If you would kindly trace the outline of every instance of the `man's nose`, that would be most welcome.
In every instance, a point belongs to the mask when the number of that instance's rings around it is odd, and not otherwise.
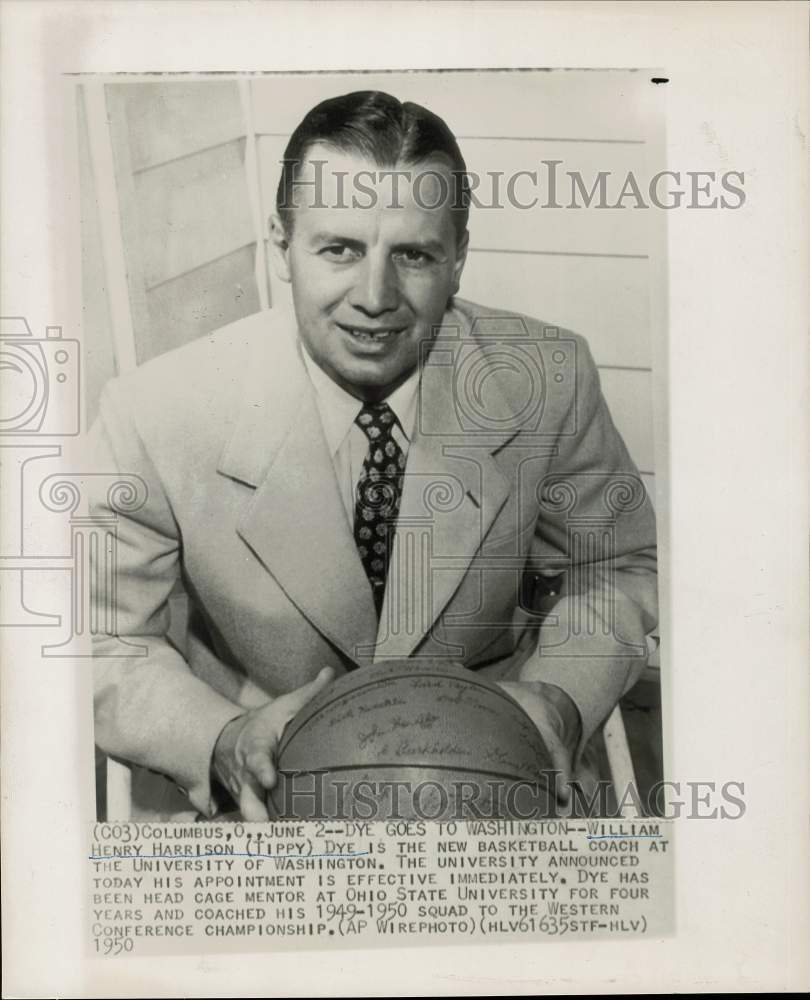
[[[399,290],[396,272],[391,261],[382,255],[369,254],[363,260],[356,272],[356,280],[349,295],[349,301],[351,305],[366,314],[374,316],[396,309],[399,303]]]

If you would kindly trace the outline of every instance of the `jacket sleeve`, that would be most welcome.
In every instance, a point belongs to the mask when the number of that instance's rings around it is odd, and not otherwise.
[[[167,774],[186,794],[197,809],[210,816],[215,810],[210,783],[210,764],[216,738],[226,723],[244,711],[194,675],[181,653],[168,641],[169,596],[178,577],[182,539],[165,492],[128,413],[119,383],[110,383],[102,396],[99,416],[90,433],[90,452],[94,475],[90,477],[90,511],[93,518],[115,518],[114,594],[108,596],[90,583],[98,622],[112,619],[112,634],[98,633],[94,640],[94,699],[96,744],[108,755]],[[139,508],[123,512],[113,505],[110,476],[140,477],[146,500]],[[134,654],[128,655],[120,640],[131,646]],[[98,571],[92,573],[93,581],[101,577]]]
[[[519,679],[553,683],[568,694],[579,710],[583,730],[574,760],[578,760],[585,745],[624,693],[637,681],[646,662],[646,637],[657,624],[657,559],[655,517],[639,473],[615,427],[600,388],[598,373],[585,340],[577,337],[576,387],[548,473],[539,487],[541,507],[532,548],[532,559],[536,566],[565,569],[560,598],[539,631],[538,650],[524,665]]]

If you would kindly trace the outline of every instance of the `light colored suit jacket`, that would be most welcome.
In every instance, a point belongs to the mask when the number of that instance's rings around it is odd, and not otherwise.
[[[146,655],[121,658],[120,649],[100,635],[95,652],[96,742],[106,753],[169,776],[204,814],[214,812],[209,770],[214,743],[223,726],[241,711],[300,686],[327,664],[342,672],[393,657],[446,656],[499,676],[523,676],[559,685],[572,697],[582,715],[582,747],[644,666],[644,636],[656,625],[655,520],[634,465],[609,415],[585,340],[520,316],[455,300],[423,367],[416,424],[409,452],[393,560],[380,623],[337,487],[311,384],[302,363],[294,316],[277,310],[257,314],[166,355],[107,385],[91,438],[96,470],[140,476],[149,495],[142,507],[117,515],[116,632]],[[544,626],[519,600],[524,571],[565,569],[565,590]],[[169,640],[169,599],[180,583],[189,597],[189,622],[184,641]],[[95,515],[110,515],[108,493],[101,491],[92,504]]]

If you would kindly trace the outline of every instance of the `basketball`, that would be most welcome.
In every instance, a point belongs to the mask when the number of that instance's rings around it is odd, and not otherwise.
[[[278,751],[279,781],[271,796],[271,810],[280,818],[364,820],[405,820],[528,819],[555,815],[552,763],[540,733],[522,707],[497,684],[460,665],[446,661],[404,659],[355,671],[339,677],[303,708],[286,727]]]

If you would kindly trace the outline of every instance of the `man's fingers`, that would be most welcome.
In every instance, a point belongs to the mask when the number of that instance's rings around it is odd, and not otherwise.
[[[555,790],[561,801],[565,802],[571,797],[570,783],[573,778],[570,754],[563,741],[562,734],[559,730],[560,719],[556,709],[548,705],[544,699],[528,685],[517,682],[504,681],[499,683],[502,688],[516,700],[531,718],[542,738],[551,759],[551,769],[558,774]]]
[[[276,784],[277,774],[269,753],[265,750],[255,749],[248,753],[245,758],[245,766],[251,774],[263,788],[269,790]]]
[[[267,795],[257,781],[246,775],[243,781],[239,796],[239,806],[243,819],[248,822],[266,822],[270,819],[265,800]]]
[[[555,791],[562,802],[567,802],[571,795],[570,783],[573,777],[571,770],[569,754],[563,745],[555,739],[544,736],[544,740],[552,758],[552,768],[558,775]]]
[[[330,667],[324,667],[314,680],[283,696],[285,711],[289,713],[288,718],[291,718],[334,679],[334,670]]]

